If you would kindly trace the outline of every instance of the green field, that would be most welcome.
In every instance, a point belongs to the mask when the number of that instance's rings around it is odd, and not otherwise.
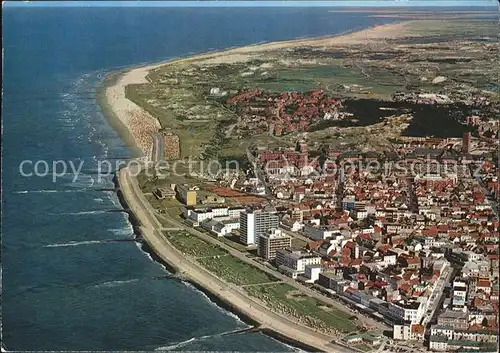
[[[218,240],[227,245],[237,250],[242,252],[246,252],[247,251],[247,247],[244,245],[238,242],[237,237],[235,236],[224,236],[226,237],[222,237],[218,238]]]
[[[287,314],[298,318],[305,323],[321,328],[332,328],[346,333],[356,330],[356,324],[348,313],[340,311],[313,298],[297,292],[297,290],[289,285],[280,283],[272,285],[249,287],[245,289],[249,294],[262,300],[268,304],[272,308],[274,308]]]
[[[374,350],[379,346],[373,347],[372,347],[366,344],[360,344],[356,345],[356,347],[357,348],[365,352],[368,352],[372,350]]]
[[[196,236],[189,233],[185,231],[175,231],[171,232],[164,232],[166,238],[178,249],[182,252],[188,255],[196,257],[222,256],[227,254],[225,250],[215,245],[210,244],[204,241]]]
[[[301,239],[296,238],[292,238],[292,248],[296,249],[300,249],[304,248],[307,244],[307,242]]]
[[[243,285],[264,283],[278,281],[278,279],[266,273],[255,267],[241,261],[232,256],[225,256],[227,257],[213,258],[206,258],[197,260],[202,266],[222,279],[228,282],[238,285]]]

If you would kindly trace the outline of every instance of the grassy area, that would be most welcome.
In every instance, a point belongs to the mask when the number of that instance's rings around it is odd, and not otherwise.
[[[165,218],[161,215],[157,215],[157,218],[159,222],[160,222],[163,227],[168,228],[176,228],[176,226],[170,222]]]
[[[246,288],[248,293],[264,301],[272,308],[285,314],[295,317],[301,322],[309,326],[315,327],[326,331],[332,328],[342,332],[351,332],[356,330],[355,318],[349,314],[338,310],[317,300],[299,292],[288,284],[281,284],[251,287]]]
[[[233,236],[223,237],[216,238],[218,239],[218,240],[227,245],[241,252],[245,252],[247,251],[247,247],[244,245],[238,242],[238,237],[234,235]]]
[[[307,242],[301,239],[296,238],[292,238],[292,248],[296,249],[300,249],[304,248],[307,244]]]
[[[174,206],[181,206],[180,202],[175,199],[159,199],[152,194],[146,194],[145,197],[150,204],[156,209],[161,209]]]
[[[215,245],[210,244],[204,241],[196,236],[189,233],[185,231],[176,231],[172,232],[164,232],[167,239],[178,249],[184,253],[195,257],[216,256],[227,255],[226,251],[219,247]]]
[[[278,281],[278,279],[254,267],[231,256],[225,256],[227,257],[198,259],[197,261],[208,270],[228,282],[238,285],[243,285],[264,283]]]
[[[376,349],[376,347],[372,347],[366,344],[358,344],[360,345],[356,345],[355,347],[365,352],[368,352],[372,350]]]
[[[144,172],[140,173],[137,178],[138,180],[139,186],[144,193],[149,193],[160,187],[165,188],[170,188],[170,184],[183,184],[187,183],[194,184],[198,181],[193,177],[189,175],[182,169],[183,167],[175,165],[175,171],[169,170],[161,170],[157,172],[165,178],[155,178],[151,176],[155,174],[153,170],[149,170],[148,175]],[[193,167],[193,171],[197,170]]]

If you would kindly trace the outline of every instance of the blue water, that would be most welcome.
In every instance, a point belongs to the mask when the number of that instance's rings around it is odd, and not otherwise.
[[[339,33],[394,21],[390,19],[370,18],[366,14],[327,13],[328,9],[227,9],[53,8],[5,8],[3,16],[4,53],[3,100],[3,161],[2,240],[3,290],[2,296],[3,341],[9,350],[146,350],[160,347],[184,350],[288,351],[292,349],[260,333],[230,334],[248,326],[232,314],[219,307],[190,285],[174,280],[156,280],[156,276],[165,275],[165,269],[156,263],[133,242],[99,242],[103,240],[133,239],[133,232],[126,213],[118,212],[121,208],[114,191],[105,190],[113,187],[111,178],[98,181],[94,172],[99,159],[126,159],[132,154],[103,118],[95,99],[95,90],[106,73],[126,66],[184,56],[194,53],[260,42]],[[50,164],[56,159],[83,163],[83,172],[75,182],[69,173],[54,182],[51,177],[21,177],[18,165],[24,160],[45,160]]]

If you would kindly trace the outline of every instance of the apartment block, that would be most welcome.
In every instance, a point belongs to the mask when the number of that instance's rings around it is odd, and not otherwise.
[[[256,244],[259,236],[265,234],[272,229],[277,229],[279,225],[279,218],[275,211],[253,210],[248,210],[240,213],[240,241],[242,244],[249,245]]]
[[[283,249],[291,247],[291,237],[285,234],[279,229],[271,229],[267,234],[263,234],[258,237],[258,245],[257,252],[258,250],[258,255],[268,260],[276,258],[276,250]]]

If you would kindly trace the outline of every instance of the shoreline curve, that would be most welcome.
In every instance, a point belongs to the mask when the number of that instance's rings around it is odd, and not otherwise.
[[[387,24],[377,25],[361,30],[348,31],[335,35],[279,41],[252,44],[241,47],[235,47],[205,52],[186,57],[176,57],[155,63],[139,65],[113,72],[108,73],[96,90],[98,103],[104,116],[110,125],[120,136],[128,147],[133,151],[134,157],[145,157],[152,151],[142,139],[143,131],[139,131],[132,120],[132,117],[139,117],[150,125],[149,129],[153,132],[154,127],[160,128],[158,120],[133,102],[126,98],[126,86],[130,85],[148,83],[147,76],[149,72],[162,66],[201,61],[208,63],[239,62],[246,60],[252,56],[260,55],[268,51],[300,47],[339,47],[353,45],[367,44],[372,41],[385,40],[400,36],[404,31],[405,27],[416,21],[405,20]],[[147,129],[141,125],[142,130]]]

